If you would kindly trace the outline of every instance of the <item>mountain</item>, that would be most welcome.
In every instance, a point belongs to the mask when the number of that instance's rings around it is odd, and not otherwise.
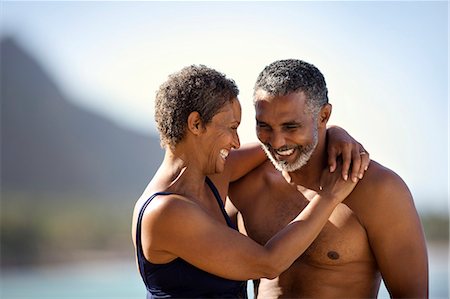
[[[120,127],[110,120],[75,105],[68,101],[61,90],[33,57],[29,55],[11,38],[5,38],[0,42],[1,82],[1,182],[2,192],[12,191],[63,194],[83,194],[104,198],[125,196],[138,197],[157,168],[163,156],[157,136],[149,136]]]

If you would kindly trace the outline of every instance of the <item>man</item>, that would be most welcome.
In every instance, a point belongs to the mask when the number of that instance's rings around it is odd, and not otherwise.
[[[410,192],[401,178],[392,171],[373,161],[364,177],[345,201],[336,208],[318,237],[302,256],[285,272],[274,280],[261,279],[259,285],[255,284],[255,295],[262,298],[376,298],[382,277],[393,298],[426,298],[428,294],[428,268],[426,247],[422,228]],[[242,215],[243,231],[260,244],[264,244],[275,234],[289,223],[309,203],[299,191],[319,192],[321,188],[320,177],[321,171],[327,165],[326,138],[326,125],[330,117],[332,108],[328,101],[326,83],[320,71],[312,65],[298,60],[284,60],[272,63],[261,72],[255,85],[254,98],[256,113],[257,135],[271,162],[266,162],[232,185],[229,194],[231,200]]]

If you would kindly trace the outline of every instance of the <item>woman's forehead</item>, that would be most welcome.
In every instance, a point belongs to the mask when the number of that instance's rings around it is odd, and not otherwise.
[[[216,114],[213,118],[214,119],[220,120],[228,122],[236,122],[240,123],[241,119],[241,107],[239,102],[236,98],[231,101],[226,103]]]

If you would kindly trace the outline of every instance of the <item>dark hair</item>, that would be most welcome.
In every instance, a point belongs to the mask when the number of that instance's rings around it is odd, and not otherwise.
[[[313,65],[301,60],[292,59],[276,61],[265,67],[258,77],[254,89],[254,100],[257,100],[255,96],[258,90],[263,90],[274,96],[280,96],[295,92],[303,91],[307,98],[307,108],[316,115],[324,104],[328,103],[327,89],[325,80],[321,72]]]
[[[168,80],[162,84],[156,94],[155,109],[155,118],[160,135],[161,142],[161,146],[174,146],[184,138],[186,131],[188,115],[195,111],[199,113],[202,120],[205,124],[209,123],[213,117],[226,103],[230,102],[237,97],[239,91],[234,81],[228,78],[223,74],[215,70],[202,65],[191,65],[169,76]]]

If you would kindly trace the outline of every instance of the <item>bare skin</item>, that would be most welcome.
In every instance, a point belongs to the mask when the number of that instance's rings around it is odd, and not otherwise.
[[[173,149],[167,148],[164,160],[160,168],[135,206],[132,234],[135,243],[136,219],[138,212],[146,199],[152,194],[159,191],[169,191],[172,195],[155,197],[145,211],[142,224],[142,246],[146,259],[155,264],[166,264],[178,257],[203,270],[228,279],[241,280],[253,279],[262,277],[273,278],[289,267],[292,263],[311,243],[320,231],[335,207],[349,194],[356,184],[350,180],[346,181],[342,179],[340,169],[331,175],[327,170],[323,174],[323,191],[312,193],[308,206],[283,229],[262,246],[247,237],[228,227],[211,191],[205,183],[205,175],[211,175],[221,194],[222,198],[226,198],[229,182],[239,178],[266,159],[261,151],[249,157],[249,151],[240,152],[242,160],[234,156],[224,158],[221,153],[240,146],[236,131],[240,121],[240,106],[237,100],[225,106],[221,112],[214,116],[211,123],[204,125],[196,112],[189,114],[186,137]]]
[[[390,170],[373,161],[364,177],[346,199],[336,207],[319,235],[307,250],[284,272],[274,280],[262,279],[255,292],[259,298],[376,298],[382,276],[392,297],[399,298],[428,298],[428,275],[426,247],[421,225],[409,190],[400,177]],[[295,196],[298,184],[314,190],[320,190],[320,170],[326,166],[327,161],[325,125],[331,113],[331,106],[327,105],[321,110],[317,123],[319,138],[318,144],[306,165],[291,173],[277,171],[269,160],[230,186],[230,198],[242,215],[241,229],[250,237],[260,244],[264,244],[306,206],[308,201]],[[280,97],[272,97],[262,94],[256,104],[257,131],[258,137],[262,142],[271,144],[275,149],[292,144],[307,144],[311,142],[314,122],[310,115],[303,113],[305,97],[303,91]],[[290,156],[279,156],[278,158],[289,162],[295,158],[295,153]],[[293,130],[293,124],[302,124]]]

